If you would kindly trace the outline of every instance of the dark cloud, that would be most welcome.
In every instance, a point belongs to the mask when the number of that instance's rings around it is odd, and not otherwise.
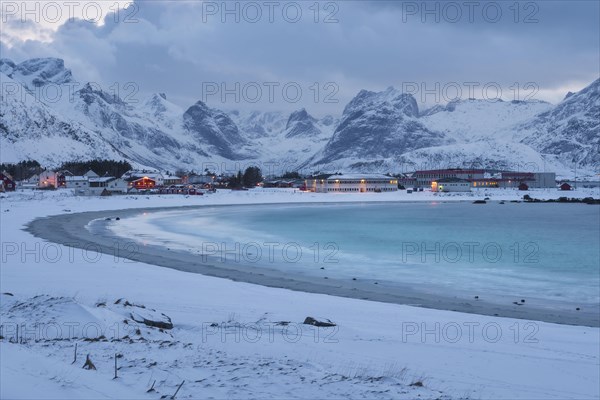
[[[400,87],[407,82],[423,83],[429,89],[449,83],[478,82],[482,85],[497,81],[503,88],[505,97],[512,95],[507,87],[534,81],[541,88],[536,97],[558,102],[567,90],[576,90],[598,78],[600,49],[599,2],[521,2],[515,10],[513,2],[477,2],[471,18],[464,2],[455,2],[454,7],[462,12],[459,19],[448,2],[322,2],[317,15],[312,2],[280,3],[272,11],[261,2],[254,9],[245,2],[180,2],[138,1],[135,9],[108,16],[101,27],[80,20],[67,23],[55,32],[49,44],[33,40],[14,43],[20,28],[13,23],[8,28],[13,37],[7,47],[7,38],[3,35],[2,54],[18,61],[28,57],[45,56],[61,56],[81,79],[97,80],[107,85],[132,81],[138,84],[141,96],[151,92],[167,92],[170,98],[185,106],[203,98],[216,107],[246,109],[293,109],[303,107],[316,114],[328,112],[340,113],[344,104],[361,89],[381,90],[390,85]],[[236,102],[235,96],[206,96],[206,88],[212,81],[229,89],[247,86],[246,96]],[[286,100],[283,85],[295,83],[302,89],[302,97],[296,104]],[[262,88],[261,100],[253,104],[255,85]],[[302,15],[298,22],[294,22],[296,7],[292,4],[300,4]],[[496,20],[494,9],[500,9],[503,15]],[[256,9],[260,9],[261,16],[255,23]],[[274,81],[280,85],[271,94]],[[223,11],[223,3],[227,5],[230,14]],[[337,105],[324,99],[338,100]],[[436,102],[432,95],[426,102]]]

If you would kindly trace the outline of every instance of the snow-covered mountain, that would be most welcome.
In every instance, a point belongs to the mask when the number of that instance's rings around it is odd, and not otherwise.
[[[5,95],[4,90],[0,99],[0,149],[2,162],[16,162],[26,159],[35,159],[45,165],[55,165],[58,160],[93,159],[100,155],[104,157],[119,160],[127,157],[107,140],[101,136],[75,121],[63,118],[59,113],[36,100],[33,95],[23,92],[16,95]],[[8,85],[15,85],[19,84],[5,75],[1,79],[4,88]]]
[[[235,122],[243,133],[246,139],[250,140],[272,136],[276,135],[286,128],[287,117],[284,113],[278,112],[262,112],[256,111],[248,112],[232,111],[229,115]]]
[[[235,162],[273,164],[273,171],[297,170],[311,171],[399,172],[432,167],[484,166],[508,168],[553,170],[567,176],[576,163],[580,173],[596,174],[600,166],[600,79],[578,93],[571,93],[557,106],[541,101],[511,101],[460,100],[421,111],[413,97],[391,87],[379,93],[363,90],[347,104],[340,118],[329,116],[316,118],[303,108],[289,114],[279,112],[224,112],[199,101],[185,109],[168,101],[166,93],[157,93],[136,104],[131,104],[93,84],[79,85],[60,58],[30,59],[18,64],[6,59],[0,60],[0,79],[3,83],[0,101],[1,162],[12,162],[24,159],[35,159],[49,166],[76,159],[103,158],[127,159],[137,165],[166,169],[199,169],[204,162]],[[77,89],[58,98],[48,99],[38,93],[49,84]]]
[[[363,90],[345,107],[342,118],[333,135],[324,148],[309,161],[313,165],[324,165],[325,169],[330,169],[333,163],[337,166],[333,169],[363,169],[362,161],[376,161],[398,157],[404,153],[420,148],[452,143],[441,133],[430,130],[419,121],[419,113],[416,101],[412,95],[402,93],[393,88],[389,88],[385,91],[377,93]]]
[[[522,138],[521,142],[535,148],[546,157],[554,159],[558,162],[568,165],[580,164],[586,166],[591,166],[597,169],[600,165],[600,78],[578,93],[569,93],[563,101],[555,107],[516,127],[516,131]]]
[[[63,59],[55,58],[35,58],[16,64],[8,59],[0,59],[0,72],[8,76],[22,84],[31,90],[38,88],[51,83],[59,85],[72,82],[73,78],[70,70],[65,68]]]
[[[323,149],[309,160],[306,165],[322,171],[333,170],[348,170],[370,172],[396,171],[403,172],[419,169],[455,167],[478,167],[556,171],[560,175],[567,176],[573,172],[573,158],[577,158],[580,175],[593,175],[600,166],[598,143],[600,137],[598,103],[598,81],[576,94],[572,94],[557,106],[539,100],[519,101],[458,100],[420,112],[415,99],[392,88],[378,93],[362,91],[345,107],[342,119],[332,138]]]

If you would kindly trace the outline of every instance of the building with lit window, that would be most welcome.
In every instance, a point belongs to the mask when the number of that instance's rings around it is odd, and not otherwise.
[[[310,191],[321,193],[365,193],[372,192],[376,193],[383,192],[390,192],[398,190],[398,182],[397,178],[391,177],[385,175],[367,174],[344,174],[340,175],[326,175],[314,177],[306,180],[306,189]]]
[[[417,187],[432,187],[434,182],[439,182],[445,179],[457,179],[466,180],[471,183],[471,187],[476,189],[483,188],[518,188],[523,182],[530,188],[552,188],[556,187],[556,174],[552,172],[520,172],[496,170],[474,169],[441,169],[439,170],[430,170],[416,171],[412,177],[401,180],[401,184],[411,186],[412,183]]]
[[[128,182],[128,186],[130,189],[141,190],[154,189],[157,185],[155,180],[147,176],[137,178],[139,177],[131,177],[124,180]]]
[[[433,192],[467,192],[471,191],[471,183],[469,180],[457,178],[443,178],[438,180],[431,183],[431,188]]]

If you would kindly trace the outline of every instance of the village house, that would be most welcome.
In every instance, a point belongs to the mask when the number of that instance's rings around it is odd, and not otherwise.
[[[306,180],[305,185],[307,190],[315,192],[324,193],[338,192],[339,193],[349,193],[356,192],[360,193],[373,192],[389,192],[398,190],[398,179],[384,175],[370,174],[343,174],[341,175],[325,175],[311,178]]]
[[[267,181],[264,181],[261,185],[265,188],[291,188],[298,187],[296,181],[294,180],[271,180]],[[300,185],[301,186],[303,185],[303,181]]]
[[[57,174],[57,188],[66,188],[66,176],[73,176],[74,174],[67,170],[63,170],[65,171],[59,171]]]
[[[167,186],[174,185],[179,185],[183,183],[183,182],[182,178],[177,176],[171,175],[164,175],[163,178],[163,185]]]
[[[135,191],[143,190],[152,189],[158,186],[155,180],[147,176],[141,177],[130,177],[124,180],[128,183],[128,189]]]
[[[104,192],[112,194],[120,194],[127,193],[128,188],[128,184],[124,179],[108,176],[103,177],[92,177],[88,178],[89,187],[85,193],[87,195],[100,195],[104,193]]]
[[[116,194],[123,194],[127,193],[128,189],[128,182],[125,180],[121,178],[114,178],[114,179],[108,182],[108,184],[107,188],[109,192]]]
[[[15,191],[16,189],[16,184],[11,175],[9,174],[5,171],[4,171],[0,173],[0,186],[2,191]]]
[[[50,188],[58,188],[58,176],[57,172],[50,170],[46,170],[39,174],[38,183],[38,187],[43,189]]]
[[[202,185],[212,185],[214,182],[214,176],[212,175],[190,175],[188,178],[188,182],[189,184]]]
[[[30,177],[19,182],[18,181],[18,186],[23,189],[37,189],[39,184],[39,175],[35,174]]]
[[[164,186],[164,175],[159,172],[149,172],[144,170],[140,171],[136,170],[134,171],[129,171],[121,177],[129,182],[131,182],[145,178],[154,182],[154,186]]]
[[[89,178],[86,176],[66,175],[64,176],[65,182],[65,187],[68,189],[75,189],[76,194],[84,194],[89,187]]]

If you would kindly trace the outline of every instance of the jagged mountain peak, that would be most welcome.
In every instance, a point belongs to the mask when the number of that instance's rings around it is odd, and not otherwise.
[[[562,103],[570,101],[577,101],[583,97],[587,97],[591,98],[595,100],[600,97],[600,77],[593,82],[578,92],[574,93],[568,92],[572,94],[570,96],[568,93]]]
[[[600,106],[600,78],[578,92],[574,93],[567,97],[553,109],[540,115],[540,119],[544,119],[552,117],[557,118],[563,118],[563,119],[581,112],[590,111],[597,111]]]
[[[7,59],[2,59],[0,69],[6,74],[26,87],[30,90],[50,84],[62,85],[73,81],[72,73],[70,69],[65,68],[64,61],[59,58],[33,58],[17,64]]]
[[[32,90],[26,90],[26,99],[6,96],[0,98],[0,137],[3,156],[15,160],[33,158],[51,164],[91,155],[112,158],[122,157],[140,165],[151,167],[187,168],[208,160],[254,160],[258,162],[279,162],[291,165],[316,167],[335,166],[334,170],[392,172],[404,159],[416,163],[432,158],[460,159],[468,162],[478,157],[491,164],[499,160],[522,163],[527,161],[546,162],[559,167],[576,164],[592,169],[600,167],[600,78],[584,89],[568,96],[556,106],[536,100],[493,102],[470,99],[435,106],[419,114],[415,98],[392,87],[379,92],[362,90],[349,102],[340,118],[330,116],[316,118],[303,108],[290,113],[253,111],[225,112],[211,107],[201,100],[184,110],[169,101],[164,93],[155,93],[140,104],[130,104],[93,83],[83,86],[75,95],[72,101],[48,102],[37,101]],[[61,59],[32,59],[19,64],[7,59],[0,59],[0,72],[8,76],[2,79],[31,89],[37,84],[60,83],[73,78]]]
[[[530,146],[548,157],[552,157],[565,165],[582,164],[597,168],[600,164],[600,98],[600,79],[598,79],[580,91],[567,97],[555,107],[540,114],[534,119],[518,126],[517,129],[522,138],[522,142]]]
[[[202,101],[198,101],[187,109],[183,115],[183,119],[184,127],[197,139],[204,144],[211,146],[214,153],[225,158],[232,159],[243,159],[248,157],[240,149],[246,144],[246,140],[240,134],[238,127],[228,114],[222,111],[210,108]]]
[[[391,112],[399,111],[403,114],[410,117],[418,117],[419,113],[418,105],[414,97],[410,94],[405,93],[390,86],[385,91],[379,92],[374,92],[365,90],[361,90],[348,104],[343,111],[344,115],[350,114],[360,109],[374,109],[384,107],[390,108]]]
[[[320,135],[322,132],[317,125],[317,119],[313,117],[303,108],[290,114],[286,127],[286,138],[301,137],[312,137]]]
[[[392,87],[380,92],[360,91],[345,108],[343,116],[332,137],[321,152],[313,157],[313,164],[326,164],[334,162],[344,162],[351,159],[362,160],[396,157],[408,151],[428,146],[441,145],[449,142],[443,134],[430,130],[418,120],[419,112],[417,102],[413,96],[402,92]]]
[[[113,94],[106,92],[99,86],[88,82],[80,89],[76,92],[87,105],[100,101],[100,100],[108,104],[124,107],[128,105],[123,100],[115,94]]]
[[[10,76],[12,73],[16,65],[13,61],[7,58],[0,58],[0,72],[6,74],[4,75]]]
[[[153,93],[143,104],[143,108],[153,114],[157,115],[162,114],[169,111],[180,111],[179,107],[172,103],[168,101],[165,93]]]
[[[292,112],[289,117],[287,122],[286,129],[289,129],[292,124],[299,122],[304,122],[304,121],[313,123],[317,121],[317,120],[308,113],[305,108],[302,108],[302,109]]]
[[[258,111],[248,111],[242,112],[235,110],[228,113],[235,121],[245,138],[252,140],[271,136],[275,136],[281,133],[286,127],[287,122],[289,118],[286,114],[278,111],[268,111],[264,112]]]

